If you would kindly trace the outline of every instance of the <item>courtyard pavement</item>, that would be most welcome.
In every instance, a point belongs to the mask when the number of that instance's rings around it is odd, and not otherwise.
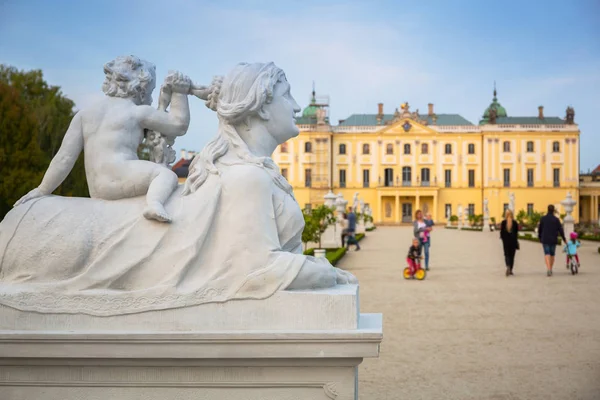
[[[348,253],[337,266],[356,274],[360,283],[361,313],[384,313],[384,338],[379,359],[365,359],[359,368],[360,399],[415,399],[532,400],[536,399],[585,400],[600,399],[600,254],[596,251],[600,243],[584,242],[580,254],[582,266],[579,275],[573,276],[567,272],[561,252],[552,278],[546,277],[541,244],[521,240],[521,250],[517,252],[514,277],[505,277],[502,249],[497,232],[476,232],[436,229],[432,232],[431,269],[425,281],[407,281],[401,277],[413,230],[403,227],[378,227],[361,242],[362,251]]]

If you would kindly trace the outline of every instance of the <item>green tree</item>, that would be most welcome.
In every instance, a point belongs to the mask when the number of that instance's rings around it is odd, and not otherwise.
[[[310,210],[304,210],[303,214],[304,214],[305,225],[302,236],[302,241],[305,245],[305,251],[309,242],[318,243],[320,249],[322,246],[321,241],[322,235],[326,230],[328,226],[336,222],[333,209],[324,205],[322,205]]]
[[[305,225],[302,234],[302,241],[304,245],[304,250],[307,250],[308,242],[316,242],[318,238],[317,237],[317,233],[319,229],[318,225],[314,222],[311,211],[305,209],[303,213]]]
[[[38,186],[51,160],[57,153],[65,133],[74,114],[74,102],[63,95],[58,86],[51,86],[46,83],[40,70],[20,71],[10,66],[0,65],[0,219],[10,210],[15,201],[32,189]],[[89,196],[85,174],[82,153],[70,174],[54,193],[65,196]]]

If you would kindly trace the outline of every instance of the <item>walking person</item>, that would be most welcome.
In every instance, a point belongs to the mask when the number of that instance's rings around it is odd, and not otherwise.
[[[413,223],[413,227],[414,237],[419,240],[420,244],[424,251],[425,261],[425,270],[429,271],[429,234],[432,230],[431,226],[428,226],[424,218],[421,210],[417,210],[415,213],[415,219]]]
[[[433,226],[435,225],[434,221],[433,221],[431,213],[427,213],[425,218],[425,222],[427,227],[431,228],[427,235],[429,244],[430,249],[431,247],[431,231],[433,230]]]
[[[558,237],[560,236],[565,244],[567,242],[565,236],[562,224],[559,219],[555,215],[555,209],[554,205],[548,205],[548,214],[541,218],[538,230],[538,235],[539,239],[542,244],[545,257],[545,261],[547,270],[547,276],[551,278],[555,257],[556,247],[558,243]]]
[[[513,212],[508,208],[505,213],[505,219],[501,222],[500,237],[502,241],[505,259],[506,271],[506,276],[514,275],[513,270],[516,251],[519,249],[518,234],[518,225],[514,220]]]
[[[344,211],[344,213],[342,213],[342,219],[341,224],[343,227],[341,234],[341,239],[342,247],[345,247],[346,243],[346,238],[348,235],[348,222],[347,215]]]
[[[356,251],[360,251],[360,245],[359,245],[355,235],[356,231],[356,223],[357,217],[352,208],[348,209],[347,219],[348,223],[347,228],[347,241],[346,248],[349,249],[350,245],[353,244],[356,246]]]

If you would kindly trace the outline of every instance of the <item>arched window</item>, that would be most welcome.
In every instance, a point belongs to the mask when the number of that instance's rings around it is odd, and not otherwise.
[[[428,154],[428,145],[427,143],[423,143],[421,146],[421,150],[422,154]]]
[[[311,153],[312,151],[312,143],[310,142],[306,142],[305,145],[305,153]]]
[[[286,143],[282,143],[280,147],[280,152],[283,153],[287,153],[288,151],[288,144]]]
[[[394,180],[394,176],[393,169],[391,168],[387,168],[384,170],[384,174],[385,180],[384,184],[386,187],[390,187],[393,186]]]
[[[369,153],[370,155],[370,148],[369,144],[363,144],[362,150],[362,154],[368,155]]]
[[[393,144],[387,144],[386,147],[386,153],[387,155],[391,155],[394,154]]]
[[[528,141],[526,145],[526,148],[527,152],[534,152],[534,142],[532,141]]]
[[[344,144],[340,144],[339,147],[339,154],[346,154],[346,145]]]
[[[411,148],[410,144],[405,144],[404,147],[404,154],[411,154]]]
[[[411,186],[412,176],[412,172],[411,167],[403,167],[402,170],[402,185],[405,186]]]
[[[421,171],[421,186],[430,186],[430,169],[428,168],[422,168]]]
[[[445,147],[445,154],[452,154],[452,145],[450,144],[446,144]]]
[[[510,142],[506,141],[504,141],[503,144],[503,152],[510,152],[511,150]]]
[[[475,154],[475,145],[473,144],[469,144],[468,147],[468,154]]]
[[[560,143],[558,141],[554,141],[553,144],[553,152],[560,152]]]

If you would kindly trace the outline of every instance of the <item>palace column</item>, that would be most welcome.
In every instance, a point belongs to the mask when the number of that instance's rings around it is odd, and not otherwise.
[[[383,218],[382,207],[383,209],[382,202],[382,196],[380,195],[378,195],[378,222],[381,223],[383,222]]]
[[[437,221],[438,202],[437,192],[434,192],[433,201],[433,208],[432,217],[433,221]]]
[[[401,222],[400,209],[400,200],[398,195],[396,195],[395,198],[395,223],[399,224]]]
[[[415,197],[415,210],[413,210],[413,213],[420,209],[420,196],[417,194]],[[411,217],[412,219],[412,216]]]

